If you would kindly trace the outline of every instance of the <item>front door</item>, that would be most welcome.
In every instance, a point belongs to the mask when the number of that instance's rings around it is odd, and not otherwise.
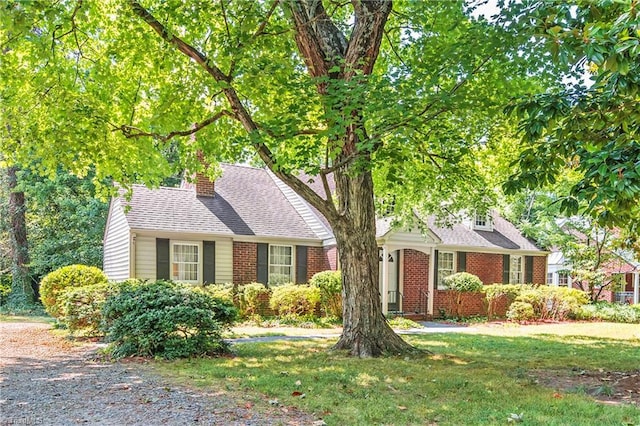
[[[398,312],[401,308],[401,296],[399,286],[399,269],[400,255],[399,257],[400,250],[392,251],[388,256],[388,312]]]

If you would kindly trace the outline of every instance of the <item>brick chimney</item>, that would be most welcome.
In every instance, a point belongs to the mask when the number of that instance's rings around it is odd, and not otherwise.
[[[215,197],[215,182],[213,181],[202,172],[195,172],[191,177],[191,183],[184,177],[181,184],[181,188],[195,190],[197,196],[208,197]],[[207,170],[210,165],[204,160],[204,156],[200,150],[197,155],[200,161]]]
[[[202,173],[198,172],[196,174],[196,183],[195,181],[196,194],[197,196],[210,197],[214,197],[215,193],[215,182],[211,180],[206,176]]]

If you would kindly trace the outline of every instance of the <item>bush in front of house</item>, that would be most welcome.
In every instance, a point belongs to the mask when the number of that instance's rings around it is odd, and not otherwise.
[[[314,315],[316,308],[320,302],[321,297],[319,288],[314,286],[306,285],[286,284],[274,288],[269,302],[270,307],[275,311],[277,315],[285,317],[297,317]]]
[[[593,320],[624,323],[640,323],[640,304],[636,305],[625,305],[606,302],[597,302],[579,307],[581,308],[575,313],[575,319],[586,320]]]
[[[261,283],[254,282],[242,285],[238,289],[238,293],[237,297],[239,310],[242,317],[249,317],[258,315],[262,315],[269,306],[269,297],[271,293],[271,290]]]
[[[230,326],[236,318],[237,309],[229,302],[214,298],[188,285],[164,281],[154,281],[123,289],[104,303],[102,314],[103,318],[102,327],[111,345],[111,353],[115,358],[127,356],[156,356],[168,359],[221,354],[228,350],[228,345],[222,338],[222,332]]]
[[[236,298],[236,287],[230,283],[224,284],[211,284],[198,288],[201,288],[204,292],[217,299],[224,300],[228,302],[233,303]]]
[[[60,322],[67,326],[71,333],[82,332],[84,335],[93,336],[103,335],[103,330],[101,329],[102,315],[102,308],[107,299],[115,295],[124,288],[131,288],[135,286],[142,285],[145,281],[134,279],[130,279],[122,282],[112,282],[102,283],[78,287],[67,287],[59,296],[61,311]]]
[[[465,272],[458,272],[460,273],[455,273],[444,278],[444,283],[447,288],[454,293],[453,297],[451,299],[451,314],[457,318],[461,317],[460,313],[463,293],[474,292],[479,292],[482,290],[483,284],[478,276]]]
[[[489,320],[495,315],[497,301],[501,298],[507,298],[507,306],[511,305],[517,296],[523,289],[524,284],[503,284],[495,283],[497,284],[485,285],[481,290],[485,295],[487,303],[487,316]]]
[[[527,303],[531,305],[534,311],[534,319],[539,320],[551,320],[562,321],[573,316],[579,311],[581,307],[589,303],[589,297],[584,291],[576,289],[543,285],[537,286],[527,285],[522,287],[522,291],[517,295],[514,302],[510,307],[507,316],[516,302]]]
[[[99,284],[107,282],[107,277],[99,268],[91,266],[81,265],[70,265],[58,269],[46,275],[42,280],[40,284],[40,298],[47,312],[52,316],[59,319],[63,315],[60,300],[60,296],[63,291],[70,287],[80,287]]]
[[[516,301],[511,304],[507,313],[507,318],[512,321],[524,321],[533,320],[536,316],[533,306],[529,303],[520,301]]]
[[[332,271],[328,270],[314,274],[309,283],[310,285],[318,288],[320,292],[320,306],[323,313],[329,317],[342,318],[342,277],[340,271]]]
[[[117,284],[111,283],[101,283],[79,287],[70,287],[62,291],[58,296],[61,315],[59,319],[62,323],[66,325],[70,332],[74,333],[81,330],[87,335],[95,336],[101,334],[100,326],[102,318],[101,311],[106,299],[117,292],[118,288]]]

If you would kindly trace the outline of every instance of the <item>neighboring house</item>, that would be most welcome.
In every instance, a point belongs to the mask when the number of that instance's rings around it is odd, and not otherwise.
[[[123,192],[111,201],[104,239],[104,270],[110,280],[124,280],[132,277],[144,279],[169,279],[193,283],[238,283],[258,282],[274,284],[285,282],[303,283],[322,270],[337,269],[338,263],[335,239],[326,220],[267,169],[223,164],[221,176],[214,183],[199,173],[194,184],[183,183],[183,187],[150,189],[135,184],[129,201]],[[545,283],[547,252],[541,250],[521,235],[515,227],[494,212],[449,228],[439,227],[430,219],[426,221],[427,231],[392,229],[388,218],[377,221],[377,238],[380,249],[381,293],[384,313],[392,311],[432,316],[449,302],[441,279],[452,273],[465,271],[478,275],[484,283]],[[467,313],[481,313],[483,304],[479,298]]]
[[[607,251],[607,259],[600,268],[604,276],[605,283],[616,282],[612,289],[603,290],[600,296],[600,300],[630,304],[640,304],[640,263],[630,251],[619,250]],[[548,257],[546,284],[557,286],[565,286],[571,288],[580,288],[577,284],[572,281],[571,273],[573,266],[559,247],[553,247]],[[589,244],[588,236],[572,227],[570,219],[561,219],[557,223],[562,231],[572,236],[584,244]]]

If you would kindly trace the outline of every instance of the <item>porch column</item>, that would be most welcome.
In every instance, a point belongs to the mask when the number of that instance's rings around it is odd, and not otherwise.
[[[382,293],[381,297],[382,301],[382,311],[385,316],[388,312],[388,302],[389,280],[389,273],[388,257],[389,253],[386,245],[382,245]]]
[[[428,298],[427,315],[433,316],[434,308],[435,286],[435,282],[434,278],[435,272],[435,249],[433,246],[430,251],[429,259],[428,278]]]
[[[640,302],[640,271],[636,271],[634,274],[634,291],[633,298],[634,304],[639,304]]]
[[[572,288],[572,277],[569,273],[567,279],[567,286],[568,288]]]

